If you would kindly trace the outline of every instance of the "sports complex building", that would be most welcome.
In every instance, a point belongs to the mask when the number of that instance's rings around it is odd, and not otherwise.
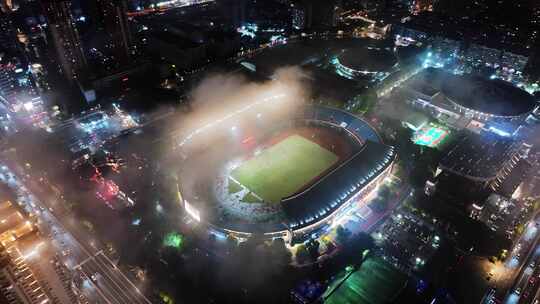
[[[401,66],[399,52],[385,44],[369,39],[348,38],[329,37],[304,37],[290,38],[285,43],[259,50],[241,57],[236,60],[243,68],[252,74],[268,78],[272,75],[277,68],[288,66],[300,66],[309,76],[308,82],[311,87],[314,96],[346,103],[365,92],[365,88],[376,86],[386,78],[399,70]]]
[[[533,96],[507,82],[500,80],[490,80],[478,77],[468,76],[455,76],[453,75],[446,78],[442,87],[442,91],[456,112],[478,120],[485,121],[492,119],[514,120],[523,118],[534,110],[536,103]]]
[[[380,81],[385,79],[389,75],[397,70],[398,66],[398,61],[396,56],[392,52],[380,47],[363,47],[361,48],[350,48],[344,50],[332,60],[338,74],[349,79],[356,79],[364,77],[369,77],[374,81]]]
[[[538,106],[534,97],[525,91],[501,80],[486,79],[470,75],[455,75],[439,69],[428,68],[423,71],[405,83],[403,90],[407,97],[407,101],[417,108],[430,113],[449,124],[458,128],[464,128],[472,124],[482,126],[488,122],[503,123],[519,123],[524,121]]]
[[[253,233],[262,234],[267,238],[281,237],[288,241],[304,239],[312,235],[327,231],[336,225],[341,217],[354,209],[369,213],[367,199],[391,170],[396,154],[394,148],[383,143],[375,130],[365,121],[349,113],[334,108],[310,105],[301,106],[286,115],[275,115],[267,104],[280,103],[278,95],[257,106],[244,108],[185,134],[179,140],[178,149],[183,159],[178,170],[179,196],[187,214],[195,220],[208,227],[215,235],[223,237],[231,235],[244,240]],[[210,132],[212,137],[210,145],[208,139]]]

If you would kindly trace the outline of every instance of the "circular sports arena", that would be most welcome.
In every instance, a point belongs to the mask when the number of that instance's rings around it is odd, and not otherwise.
[[[286,43],[278,44],[258,50],[240,57],[236,60],[249,70],[267,76],[271,75],[276,68],[286,66],[297,66],[308,67],[313,77],[317,77],[318,74],[337,74],[338,78],[345,78],[345,80],[376,82],[381,80],[399,69],[399,63],[396,51],[384,44],[368,39],[328,37],[305,37],[303,38],[288,39]],[[325,79],[333,78],[327,75]]]
[[[355,79],[363,77],[369,77],[375,80],[381,80],[397,69],[398,63],[397,57],[391,52],[383,48],[375,47],[355,47],[344,50],[332,60],[336,67],[336,71],[341,75],[350,79]]]
[[[267,105],[278,104],[280,96],[266,98],[256,106],[246,106],[214,120],[181,136],[178,147],[182,160],[177,173],[179,195],[188,216],[206,226],[216,235],[223,237],[230,235],[240,239],[245,239],[255,232],[267,238],[281,237],[288,241],[305,239],[313,234],[330,229],[340,216],[362,204],[370,194],[388,174],[396,157],[394,148],[383,143],[375,130],[365,121],[347,112],[332,108],[319,106],[300,106],[286,115],[274,113]]]
[[[484,121],[495,119],[496,120],[517,120],[522,119],[532,112],[537,105],[533,96],[521,89],[516,87],[509,83],[501,80],[489,80],[484,78],[472,76],[458,76],[448,74],[442,83],[442,92],[456,112],[465,114],[466,117]]]

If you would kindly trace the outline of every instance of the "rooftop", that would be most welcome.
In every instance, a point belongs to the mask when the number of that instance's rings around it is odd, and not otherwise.
[[[511,172],[507,178],[502,182],[498,191],[499,193],[508,197],[511,197],[524,179],[532,167],[532,165],[524,159],[521,159],[516,165]]]
[[[363,149],[349,159],[310,187],[304,191],[282,200],[282,207],[292,227],[297,228],[311,224],[335,211],[356,194],[358,190],[364,187],[381,174],[388,166],[396,156],[394,148],[377,142],[367,141]]]
[[[357,48],[351,48],[346,50],[340,55],[338,57],[339,62],[346,67],[357,71],[374,72],[380,72],[387,71],[393,67],[397,62],[397,58],[391,52],[384,49],[378,48],[359,47]]]
[[[490,80],[474,76],[458,76],[447,73],[443,76],[445,80],[442,87],[442,91],[444,95],[457,104],[475,111],[501,116],[518,116],[532,111],[536,105],[534,97],[525,91],[518,88],[507,82],[500,80]]]
[[[439,165],[444,170],[469,178],[484,181],[490,180],[494,178],[514,153],[514,141],[494,135],[479,135],[468,132],[462,134],[455,145],[441,161]]]

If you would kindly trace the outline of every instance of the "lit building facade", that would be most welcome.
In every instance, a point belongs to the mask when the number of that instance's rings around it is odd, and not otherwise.
[[[71,1],[63,0],[44,0],[45,11],[48,22],[49,29],[57,55],[58,63],[66,78],[71,81],[75,81],[80,77],[79,73],[87,64],[86,58],[82,47],[80,38],[71,10]]]
[[[301,30],[305,28],[306,24],[306,12],[305,7],[300,3],[296,3],[298,4],[294,4],[293,8],[291,10],[292,21],[292,25],[293,29],[297,30]]]
[[[105,43],[105,47],[115,56],[117,61],[124,63],[129,59],[132,46],[132,36],[128,20],[127,13],[128,5],[126,0],[96,0],[95,16],[97,24],[97,30],[103,34],[106,38]]]

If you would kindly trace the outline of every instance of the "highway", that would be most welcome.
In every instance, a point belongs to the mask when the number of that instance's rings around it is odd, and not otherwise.
[[[18,192],[18,199],[26,210],[38,216],[38,227],[43,234],[48,235],[52,243],[63,256],[63,261],[69,269],[73,270],[80,274],[84,281],[80,288],[90,303],[124,304],[147,304],[151,303],[140,291],[104,253],[90,235],[80,227],[78,223],[60,201],[63,199],[52,191],[46,191],[42,185],[33,178],[26,176],[23,170],[14,163],[0,166],[0,180]]]
[[[537,285],[537,289],[532,301],[530,303],[536,304],[540,303],[540,287],[539,289]],[[538,278],[534,280],[538,281],[537,282],[537,284],[539,280],[540,282],[540,277],[536,277]]]
[[[80,264],[75,267],[75,269],[79,270],[84,278],[92,282],[96,291],[108,303],[124,303],[145,304],[150,303],[140,292],[138,288],[131,283],[116,266],[102,251],[98,251],[95,255],[89,257]]]
[[[536,294],[539,282],[538,277],[540,273],[540,247],[538,243],[539,237],[538,229],[539,219],[529,222],[525,231],[516,244],[511,252],[511,256],[505,266],[506,267],[514,270],[517,274],[513,282],[512,287],[508,290],[503,303],[510,304],[532,303],[533,297]]]

